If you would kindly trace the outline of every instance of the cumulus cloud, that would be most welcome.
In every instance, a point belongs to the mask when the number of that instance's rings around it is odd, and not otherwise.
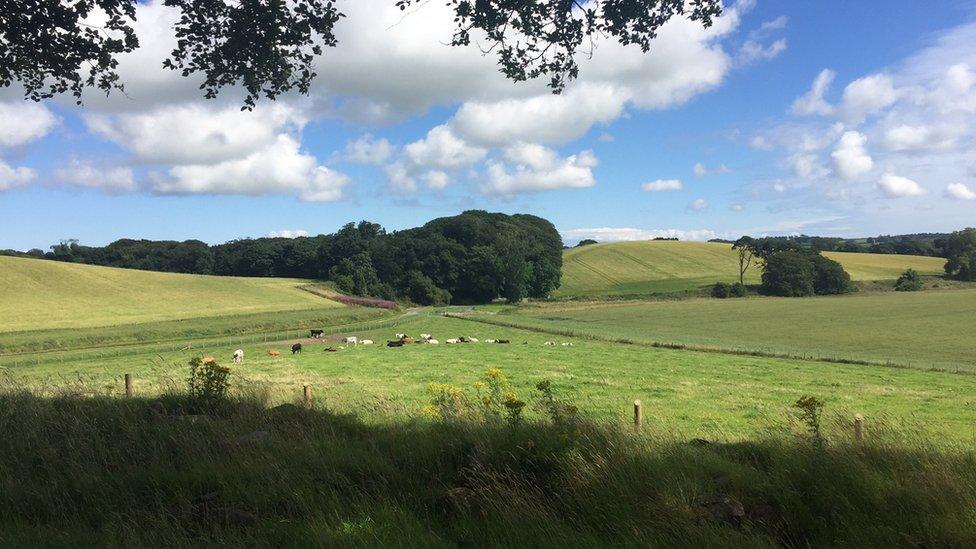
[[[918,183],[910,179],[889,173],[885,173],[878,183],[878,187],[884,194],[887,198],[898,198],[918,196],[924,195],[926,192]]]
[[[317,164],[315,157],[300,152],[298,140],[286,135],[280,135],[273,145],[241,158],[217,163],[176,166],[169,170],[168,177],[157,176],[153,183],[153,189],[160,194],[238,194],[256,196],[271,194],[296,194],[301,200],[310,202],[333,201],[342,198],[343,187],[350,181],[346,175]]]
[[[89,161],[83,161],[75,159],[70,162],[69,166],[57,169],[55,173],[56,180],[64,184],[99,189],[109,192],[125,192],[137,190],[137,186],[133,172],[131,168],[122,166],[108,167],[97,167]]]
[[[884,134],[884,144],[891,151],[917,151],[947,149],[954,147],[958,138],[965,132],[965,127],[960,125],[946,124],[937,126],[901,124],[886,130]]]
[[[960,200],[976,200],[976,190],[973,189],[962,183],[952,183],[947,186],[946,190],[946,194],[948,197]]]
[[[26,167],[15,167],[11,166],[0,159],[0,191],[6,190],[17,187],[29,184],[36,178],[36,173],[33,169]]]
[[[599,163],[591,151],[586,150],[562,159],[551,149],[535,144],[519,144],[505,149],[504,154],[505,161],[495,160],[488,161],[486,178],[482,186],[484,194],[508,197],[521,193],[545,191],[568,188],[585,188],[595,185],[595,180],[591,170]],[[514,168],[508,164],[514,164]]]
[[[810,90],[805,94],[794,101],[790,109],[791,113],[798,115],[813,115],[828,116],[834,112],[834,107],[827,102],[824,98],[825,95],[836,76],[835,72],[829,69],[823,69],[815,79]]]
[[[354,163],[380,165],[387,161],[391,156],[393,152],[393,147],[389,141],[384,138],[376,139],[370,134],[366,134],[353,141],[348,142],[344,151],[343,157],[346,161]]]
[[[871,170],[874,162],[867,152],[865,146],[867,139],[865,135],[856,131],[847,131],[841,137],[835,149],[831,154],[837,174],[841,177],[848,180],[855,179]]]
[[[58,122],[57,118],[44,104],[27,101],[12,101],[10,102],[0,102],[0,147],[13,147],[23,145],[37,140],[45,136]]]
[[[779,39],[765,47],[759,42],[752,40],[748,40],[743,44],[739,50],[737,60],[741,64],[748,64],[760,60],[770,60],[776,57],[787,48],[787,43],[785,39]]]
[[[445,125],[440,125],[430,130],[424,138],[404,146],[404,155],[407,160],[418,166],[445,168],[456,168],[470,165],[481,160],[487,154],[487,150],[481,147],[473,146],[455,135],[451,128]]]
[[[677,238],[684,240],[702,241],[720,237],[715,231],[708,229],[693,229],[689,230],[677,229],[646,229],[627,227],[598,227],[596,228],[579,228],[560,231],[564,240],[572,242],[587,239],[592,239],[603,242],[618,241],[634,241],[651,240],[655,238]]]
[[[425,178],[427,186],[432,189],[443,189],[447,187],[450,182],[450,179],[448,174],[442,171],[434,170],[425,173]]]
[[[649,192],[676,191],[682,189],[683,185],[681,181],[676,179],[659,179],[654,181],[648,182],[641,185],[642,190]]]
[[[291,239],[301,237],[306,237],[309,235],[308,231],[300,229],[283,229],[279,230],[271,231],[267,236],[274,238],[287,238]]]
[[[847,85],[843,93],[842,102],[839,113],[848,123],[858,123],[862,121],[868,116],[880,110],[893,104],[898,98],[898,93],[895,89],[892,78],[883,74],[875,74],[858,79]]]

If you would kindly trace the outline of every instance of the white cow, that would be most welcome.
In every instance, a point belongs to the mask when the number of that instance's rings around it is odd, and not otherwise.
[[[233,363],[238,364],[243,362],[244,357],[244,353],[242,349],[238,349],[233,352]]]
[[[363,345],[372,345],[373,343],[373,341],[369,339],[364,339],[359,342],[359,343]]]
[[[396,333],[395,335],[395,339],[402,339],[407,336],[403,333]]]
[[[448,344],[456,344],[460,343],[460,339],[456,338],[451,338],[444,341]]]
[[[555,346],[555,342],[551,341],[546,341],[544,344],[544,346]]]
[[[497,340],[493,339],[486,339],[485,342],[487,344],[492,344],[497,343]]]
[[[432,339],[427,339],[425,342],[428,344],[435,345],[439,344],[439,341],[431,338]]]
[[[466,339],[471,343],[478,343],[479,341],[477,338],[469,337]]]
[[[354,345],[358,344],[358,338],[355,336],[348,336],[344,338],[343,342],[347,344],[352,344]]]
[[[563,342],[561,345],[564,347],[572,347],[573,345],[573,343],[571,342]]]
[[[432,337],[432,335],[430,334],[420,334],[421,341],[422,340],[430,340]]]

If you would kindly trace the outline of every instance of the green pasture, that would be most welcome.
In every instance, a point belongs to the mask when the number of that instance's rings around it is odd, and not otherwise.
[[[544,330],[605,339],[623,339],[643,343],[663,343],[731,350],[892,363],[904,366],[976,372],[976,353],[972,344],[976,335],[976,288],[913,292],[884,292],[804,298],[782,298],[758,297],[724,300],[705,298],[678,301],[546,304],[528,307],[504,308],[497,315],[490,309],[481,316],[487,320]]]
[[[474,396],[472,385],[489,368],[501,368],[519,395],[531,395],[537,382],[550,379],[559,392],[596,418],[623,423],[629,421],[634,398],[644,400],[647,422],[682,435],[737,440],[789,421],[792,405],[800,396],[813,395],[825,401],[830,417],[845,418],[861,412],[877,427],[882,425],[960,441],[976,441],[976,376],[874,366],[838,364],[676,350],[564,337],[439,316],[413,315],[382,329],[350,333],[377,342],[371,346],[349,346],[336,352],[325,352],[326,346],[339,347],[338,343],[305,342],[302,354],[291,355],[290,342],[244,344],[245,364],[232,367],[238,383],[266,390],[277,403],[299,400],[303,384],[312,385],[317,404],[336,410],[354,412],[375,422],[416,416],[428,399],[427,387],[432,381],[464,387]],[[134,373],[137,393],[151,395],[182,384],[190,357],[213,355],[227,365],[236,342],[199,345],[190,350],[132,349],[132,353],[96,359],[70,358],[63,361],[6,367],[8,377],[35,387],[49,387],[50,392],[83,390],[95,394],[121,394],[123,373]],[[396,332],[432,333],[442,344],[388,348],[382,344]],[[445,338],[462,336],[511,339],[512,344],[443,344]],[[269,348],[282,352],[280,358],[266,355]],[[542,345],[551,339],[557,346]]]
[[[224,277],[151,272],[3,256],[0,262],[0,332],[70,328],[85,328],[250,313],[263,313],[302,309],[337,307],[341,305],[300,289],[307,281],[292,279]]]
[[[635,296],[649,294],[696,291],[715,282],[738,282],[738,255],[728,244],[693,242],[661,241],[638,241],[597,244],[566,250],[563,256],[562,286],[553,293],[558,298],[589,296]],[[856,281],[895,280],[906,268],[913,268],[923,274],[941,274],[945,260],[941,258],[855,253],[830,252],[825,255],[841,263]],[[747,284],[759,283],[760,270],[754,265],[747,273],[745,280]]]

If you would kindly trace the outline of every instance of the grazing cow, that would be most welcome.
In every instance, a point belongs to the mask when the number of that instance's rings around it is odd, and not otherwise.
[[[561,345],[564,347],[572,347],[573,345],[573,343],[571,342],[563,342]]]
[[[291,351],[293,355],[297,353],[301,353],[302,349],[302,347],[301,343],[296,343],[291,347]]]
[[[469,337],[467,339],[468,342],[473,343],[478,343],[479,341],[477,338]]]
[[[497,340],[493,339],[486,339],[485,342],[487,344],[492,344],[497,343]]]
[[[320,329],[311,329],[310,332],[310,336],[317,339],[322,337],[324,332]]]
[[[435,345],[439,344],[439,341],[435,339],[427,339],[425,342],[425,343],[433,345]]]
[[[343,342],[347,344],[354,344],[354,345],[358,344],[358,338],[355,336],[348,336],[343,339]]]
[[[546,341],[544,344],[544,346],[555,346],[555,342],[551,341]]]
[[[207,356],[202,358],[202,363],[205,364],[216,364],[216,358],[211,356]]]
[[[238,349],[233,352],[233,363],[236,364],[242,363],[244,358],[244,353],[242,349]]]
[[[369,339],[364,339],[359,342],[359,343],[363,345],[372,345],[373,343],[373,341]]]
[[[430,334],[420,334],[421,341],[422,340],[428,340],[432,338],[432,335]]]
[[[280,351],[279,351],[275,349],[270,349],[267,351],[267,355],[272,357],[276,357],[280,356]]]
[[[406,337],[407,337],[407,335],[403,333],[399,333],[395,334],[395,339],[401,340]]]
[[[457,344],[461,342],[461,340],[457,338],[450,338],[445,341],[446,344]]]

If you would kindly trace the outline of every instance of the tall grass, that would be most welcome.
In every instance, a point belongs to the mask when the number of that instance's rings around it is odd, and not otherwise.
[[[555,545],[748,546],[973,546],[976,542],[976,456],[973,451],[872,424],[864,444],[855,444],[844,422],[827,422],[822,446],[811,443],[799,427],[775,426],[755,440],[732,443],[681,440],[662,429],[636,434],[620,426],[583,419],[568,425],[539,418],[515,424],[486,420],[392,420],[372,425],[325,409],[285,405],[268,409],[261,386],[243,384],[212,414],[196,415],[177,385],[155,400],[81,396],[91,390],[67,385],[42,392],[8,381],[0,393],[0,541],[6,546],[79,545],[185,546],[202,544],[454,546]]]

